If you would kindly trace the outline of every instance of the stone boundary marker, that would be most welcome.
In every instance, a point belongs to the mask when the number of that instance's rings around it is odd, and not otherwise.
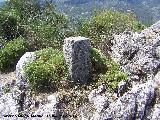
[[[67,66],[68,66],[70,78],[75,82],[81,83],[84,84],[89,82],[91,77],[91,69],[92,67],[90,55],[91,46],[90,42],[88,38],[82,37],[78,36],[80,37],[70,37],[65,39],[64,42],[63,49],[64,55],[66,62]]]

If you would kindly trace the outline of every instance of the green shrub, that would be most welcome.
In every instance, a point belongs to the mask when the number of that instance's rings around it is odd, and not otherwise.
[[[93,69],[93,73],[98,73],[96,74],[103,72],[105,73],[107,69],[107,63],[106,58],[98,49],[94,48],[92,48],[91,51],[91,58]]]
[[[47,49],[46,49],[38,51],[36,53],[37,60],[27,65],[24,70],[25,70],[26,76],[27,76],[27,80],[29,80],[29,83],[33,91],[40,92],[45,92],[50,91],[57,87],[57,84],[63,79],[67,76],[67,68],[65,64],[65,60],[62,52],[57,50],[55,50],[51,48]]]
[[[2,90],[5,94],[10,92],[12,90],[10,88],[6,86],[7,87],[3,87]]]
[[[3,49],[0,49],[0,71],[5,72],[15,67],[16,64],[22,55],[28,50],[28,46],[27,44],[22,37],[18,37],[20,38],[14,39],[14,40],[7,43],[5,45]]]
[[[17,11],[12,9],[8,10],[4,8],[3,7],[0,11],[0,37],[1,35],[3,39],[8,40],[12,40],[20,36],[20,35],[22,31],[20,28],[19,23],[19,16]]]
[[[91,38],[92,41],[91,41],[94,46],[95,47],[102,50],[102,52],[105,52],[106,49],[109,49],[107,48],[103,48],[102,46],[106,45],[106,47],[107,47],[108,44],[110,47],[110,40],[112,39],[112,35],[114,34],[118,34],[124,32],[125,30],[129,30],[138,31],[142,30],[145,27],[139,22],[138,22],[134,16],[130,14],[126,14],[118,12],[112,11],[104,11],[104,12],[97,14],[89,21],[85,21],[82,25],[83,26],[79,28],[79,32],[81,36],[83,36]]]
[[[3,39],[12,40],[17,37],[22,36],[26,39],[31,47],[31,50],[38,50],[49,47],[54,47],[52,48],[58,49],[62,47],[63,41],[67,34],[70,34],[67,31],[69,27],[68,26],[68,21],[67,17],[57,12],[56,11],[52,1],[44,0],[43,2],[43,6],[40,1],[41,0],[8,0],[10,1],[6,1],[4,6],[0,9],[0,35]]]
[[[4,39],[0,39],[0,49],[5,45],[6,41]]]
[[[92,73],[97,75],[98,76],[94,78],[98,80],[94,80],[97,81],[97,85],[100,84],[104,83],[107,84],[108,87],[110,91],[114,91],[117,87],[119,82],[123,80],[126,81],[127,79],[127,75],[124,73],[120,71],[119,66],[119,65],[112,60],[106,57],[101,52],[95,48],[93,48],[92,47],[91,54],[93,69],[94,72]]]
[[[124,81],[128,80],[127,79],[127,74],[124,73],[119,70],[112,70],[112,68],[105,73],[106,74],[101,74],[99,77],[99,82],[103,82],[103,83],[107,84],[108,87],[110,91],[114,91],[117,87],[119,82],[123,80]]]

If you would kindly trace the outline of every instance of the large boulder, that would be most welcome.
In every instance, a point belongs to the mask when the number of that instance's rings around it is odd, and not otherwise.
[[[69,37],[64,40],[64,44],[63,49],[66,62],[68,66],[71,79],[72,80],[76,82],[83,83],[88,83],[91,77],[91,60],[90,51],[91,47],[89,39],[84,37]]]
[[[102,113],[98,119],[103,120],[115,119],[122,120],[139,119],[143,119],[145,115],[145,113],[150,106],[152,101],[154,100],[155,92],[155,90],[153,86],[152,87],[152,83],[148,82],[148,83],[135,86],[134,87],[132,90],[126,93],[115,102],[110,104],[109,108],[106,109],[104,113],[103,111]]]
[[[123,33],[118,35],[115,35],[113,41],[112,39],[113,46],[110,48],[112,49],[111,56],[114,60],[120,64],[121,68],[121,70],[127,73],[131,79],[131,81],[138,80],[145,82],[148,80],[149,76],[153,75],[153,76],[159,71],[160,65],[159,49],[160,45],[160,32],[159,28],[160,24],[160,20],[159,22],[144,30],[140,33],[126,32]],[[134,79],[135,77],[136,75],[136,79]]]
[[[17,100],[16,98],[18,108],[18,112],[22,112],[23,111],[27,108],[28,104],[27,99],[30,99],[30,95],[29,84],[27,81],[24,71],[24,67],[28,64],[32,62],[36,59],[36,57],[34,53],[35,52],[26,52],[20,59],[17,64],[16,67],[16,75],[17,79],[16,84],[19,90],[19,92],[17,96]]]
[[[16,73],[17,83],[21,86],[22,84],[22,86],[26,84],[26,78],[23,68],[28,64],[31,62],[33,62],[36,58],[35,54],[33,53],[35,52],[26,52],[20,59],[17,64],[16,67]]]

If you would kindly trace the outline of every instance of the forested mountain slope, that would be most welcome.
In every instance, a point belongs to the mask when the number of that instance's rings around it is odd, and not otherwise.
[[[159,20],[160,18],[160,1],[158,0],[53,0],[57,6],[57,8],[59,11],[64,13],[73,19],[76,19],[82,17],[89,17],[93,12],[93,10],[103,10],[101,9],[117,10],[123,12],[131,12],[135,14],[138,18],[138,19],[147,24],[151,24]]]

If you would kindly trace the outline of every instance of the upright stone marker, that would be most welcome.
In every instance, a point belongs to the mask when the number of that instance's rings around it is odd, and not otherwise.
[[[69,71],[71,79],[72,80],[75,82],[78,82],[84,84],[84,83],[88,83],[91,77],[91,69],[92,63],[91,65],[90,51],[91,47],[89,39],[84,37],[69,37],[64,40],[64,43],[63,50],[66,62],[66,63],[68,66]]]

